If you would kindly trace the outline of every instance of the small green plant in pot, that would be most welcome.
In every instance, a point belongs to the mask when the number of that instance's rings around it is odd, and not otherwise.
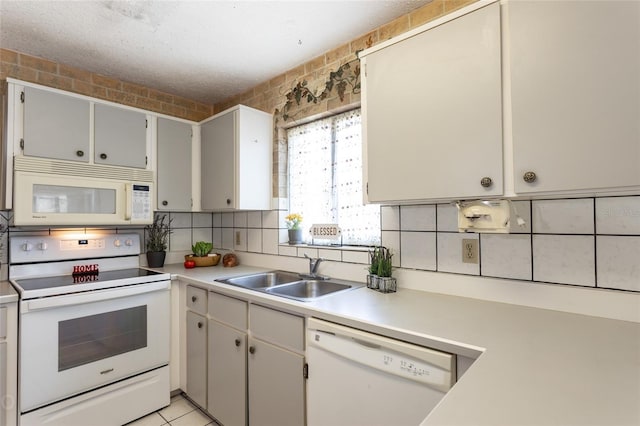
[[[395,292],[397,288],[397,283],[395,278],[391,276],[392,274],[392,259],[393,255],[388,247],[378,246],[373,248],[369,253],[370,260],[369,273],[367,277],[367,287],[384,293]]]
[[[166,251],[168,244],[169,236],[171,232],[170,226],[172,219],[166,220],[168,215],[164,214],[165,215],[156,215],[152,224],[145,226],[146,244],[146,250],[147,262],[149,267],[163,267],[166,255]]]
[[[195,262],[195,266],[214,266],[218,264],[220,259],[220,254],[216,253],[210,254],[213,248],[213,243],[203,241],[199,241],[192,245],[192,250],[193,254],[185,256],[185,261],[191,261]]]

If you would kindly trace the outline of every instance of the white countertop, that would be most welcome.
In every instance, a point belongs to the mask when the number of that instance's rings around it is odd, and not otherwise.
[[[18,294],[16,290],[12,286],[9,281],[0,281],[0,304],[10,303],[18,301]]]
[[[227,285],[214,283],[214,279],[257,272],[265,269],[241,265],[234,268],[212,267],[187,270],[181,265],[168,265],[162,270],[178,275],[179,279],[230,295],[308,316],[321,318],[411,342],[471,357],[479,357],[424,422],[426,425],[640,425],[640,324],[419,291],[400,289],[397,293],[381,294],[365,287],[325,297],[312,302],[299,302]]]

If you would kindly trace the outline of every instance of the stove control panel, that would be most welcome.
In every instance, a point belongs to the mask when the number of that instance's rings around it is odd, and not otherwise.
[[[136,255],[140,254],[141,247],[139,234],[117,234],[95,235],[70,233],[53,236],[22,236],[10,237],[10,263],[22,263],[65,260],[74,259],[84,259],[98,257],[106,257]]]

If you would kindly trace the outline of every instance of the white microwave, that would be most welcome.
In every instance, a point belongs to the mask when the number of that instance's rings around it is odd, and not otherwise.
[[[110,225],[149,224],[153,222],[153,175],[151,171],[100,165],[76,164],[72,162],[38,159],[23,157],[14,157],[14,189],[13,194],[14,226],[33,225]]]

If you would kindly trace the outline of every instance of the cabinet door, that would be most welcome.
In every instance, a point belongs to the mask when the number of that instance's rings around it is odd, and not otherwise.
[[[247,408],[246,404],[247,398],[247,334],[213,320],[209,320],[209,337],[208,346],[209,350],[208,365],[208,399],[207,410],[224,425],[245,425],[247,421]]]
[[[7,394],[7,343],[0,341],[0,426],[6,426],[7,422],[7,410],[4,401]]]
[[[191,210],[192,172],[191,162],[192,158],[192,129],[190,124],[160,117],[157,121],[157,156],[158,210]]]
[[[265,342],[255,339],[250,339],[249,356],[249,424],[253,426],[289,425],[296,426],[305,425],[305,390],[303,373],[304,359],[302,355],[284,350]]]
[[[272,186],[272,174],[273,152],[272,144],[273,134],[273,120],[271,115],[257,110],[241,107],[238,128],[237,196],[236,208],[247,210],[270,210]]]
[[[202,407],[207,407],[207,376],[206,372],[207,364],[207,321],[205,317],[188,311],[186,316],[187,320],[186,342],[187,344],[187,395],[195,402]]]
[[[366,56],[363,101],[366,131],[365,149],[369,201],[376,202],[478,197],[503,194],[502,163],[501,37],[499,3],[494,3]],[[482,178],[490,178],[492,183],[488,188],[481,185]]]
[[[24,87],[24,155],[48,158],[88,162],[90,153],[90,105],[89,101],[30,87]]]
[[[95,153],[94,160],[96,164],[104,164],[129,167],[145,168],[147,163],[146,144],[146,115],[136,111],[96,103],[94,112],[95,116],[94,130],[95,140]]]
[[[202,185],[201,196],[202,210],[213,210],[235,208],[236,204],[235,193],[235,174],[236,170],[235,141],[236,134],[235,129],[237,111],[231,111],[203,124],[201,130],[201,167]]]
[[[516,193],[571,191],[585,191],[640,186],[640,3],[635,1],[532,1],[516,1],[508,3],[506,10],[509,24],[515,189]],[[526,172],[534,172],[537,179],[528,183],[523,179]]]

